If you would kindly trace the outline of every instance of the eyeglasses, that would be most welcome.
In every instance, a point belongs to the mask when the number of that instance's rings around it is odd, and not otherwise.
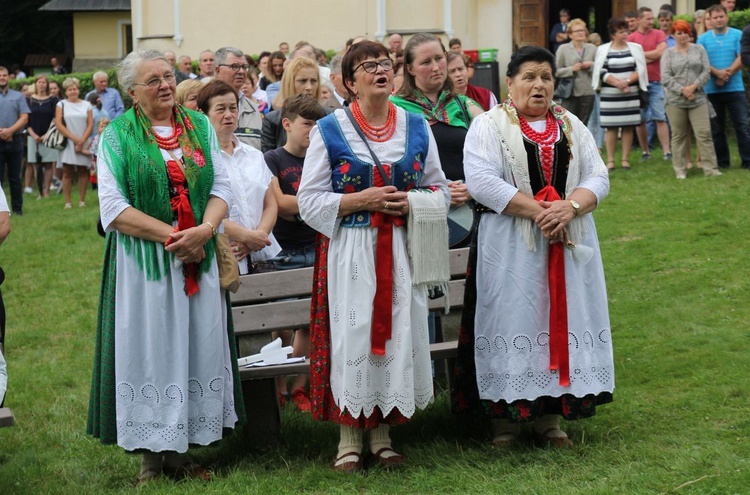
[[[373,74],[377,72],[378,66],[382,67],[385,72],[392,70],[393,66],[393,61],[389,58],[378,61],[367,61],[360,64],[355,68],[353,72],[356,72],[360,67],[367,73]]]
[[[237,63],[229,65],[230,64],[219,64],[219,67],[226,67],[230,68],[233,72],[237,72],[241,70],[248,71],[250,67],[250,65],[246,64],[235,64]]]
[[[159,87],[163,81],[170,85],[174,84],[176,80],[175,74],[168,74],[161,78],[156,77],[150,80],[145,83],[134,83],[135,86],[142,85],[154,89]]]
[[[571,31],[571,34],[584,33],[585,33],[585,30],[581,29],[577,29],[579,30],[575,30]]]

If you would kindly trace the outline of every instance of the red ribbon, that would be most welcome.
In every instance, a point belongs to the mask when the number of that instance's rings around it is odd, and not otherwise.
[[[195,218],[189,198],[189,191],[187,185],[187,181],[181,166],[175,160],[167,160],[167,169],[171,183],[176,193],[170,200],[173,212],[177,212],[177,231],[182,231],[196,226]],[[185,291],[188,297],[199,291],[197,280],[197,269],[198,267],[196,263],[183,264],[183,272],[185,279]],[[171,237],[165,246],[169,245]]]
[[[562,241],[549,245],[548,270],[548,282],[550,298],[549,328],[550,334],[549,346],[550,350],[550,370],[558,370],[559,376],[559,385],[564,386],[570,386],[569,363],[567,304],[566,293],[564,254],[564,247]],[[554,187],[547,185],[534,196],[537,201],[553,201],[561,199]]]
[[[393,252],[392,248],[393,226],[403,226],[406,222],[404,218],[379,212],[371,212],[371,226],[377,228],[376,259],[376,289],[373,304],[372,326],[371,333],[371,352],[376,355],[385,355],[385,347],[386,341],[391,339],[392,333],[392,319],[393,261]],[[374,187],[383,187],[385,184],[376,167],[374,171]],[[383,165],[386,174],[389,175],[390,165]]]

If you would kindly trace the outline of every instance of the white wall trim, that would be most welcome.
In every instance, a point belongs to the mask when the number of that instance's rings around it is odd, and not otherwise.
[[[444,31],[446,35],[449,39],[454,37],[454,32],[452,24],[452,0],[443,0],[443,17]]]
[[[176,43],[178,47],[181,47],[184,39],[181,32],[181,7],[180,0],[174,0],[174,34],[173,38]]]
[[[379,41],[383,41],[387,33],[386,26],[387,23],[386,18],[386,0],[377,0],[376,7],[376,27],[375,38]]]

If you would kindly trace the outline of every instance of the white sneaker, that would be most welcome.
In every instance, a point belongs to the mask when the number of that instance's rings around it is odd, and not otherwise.
[[[27,194],[33,194],[33,189],[30,187],[25,187],[24,192]]]

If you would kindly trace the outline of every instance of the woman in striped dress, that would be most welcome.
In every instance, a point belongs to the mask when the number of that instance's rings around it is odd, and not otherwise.
[[[608,27],[612,41],[598,48],[592,75],[592,82],[594,89],[600,91],[600,116],[601,126],[606,129],[605,140],[607,156],[607,169],[614,169],[614,156],[619,128],[621,129],[622,141],[622,167],[625,171],[630,169],[628,158],[633,139],[633,128],[641,123],[639,88],[647,92],[648,78],[646,72],[646,61],[642,46],[627,41],[628,32],[626,19],[617,17],[609,20]]]

